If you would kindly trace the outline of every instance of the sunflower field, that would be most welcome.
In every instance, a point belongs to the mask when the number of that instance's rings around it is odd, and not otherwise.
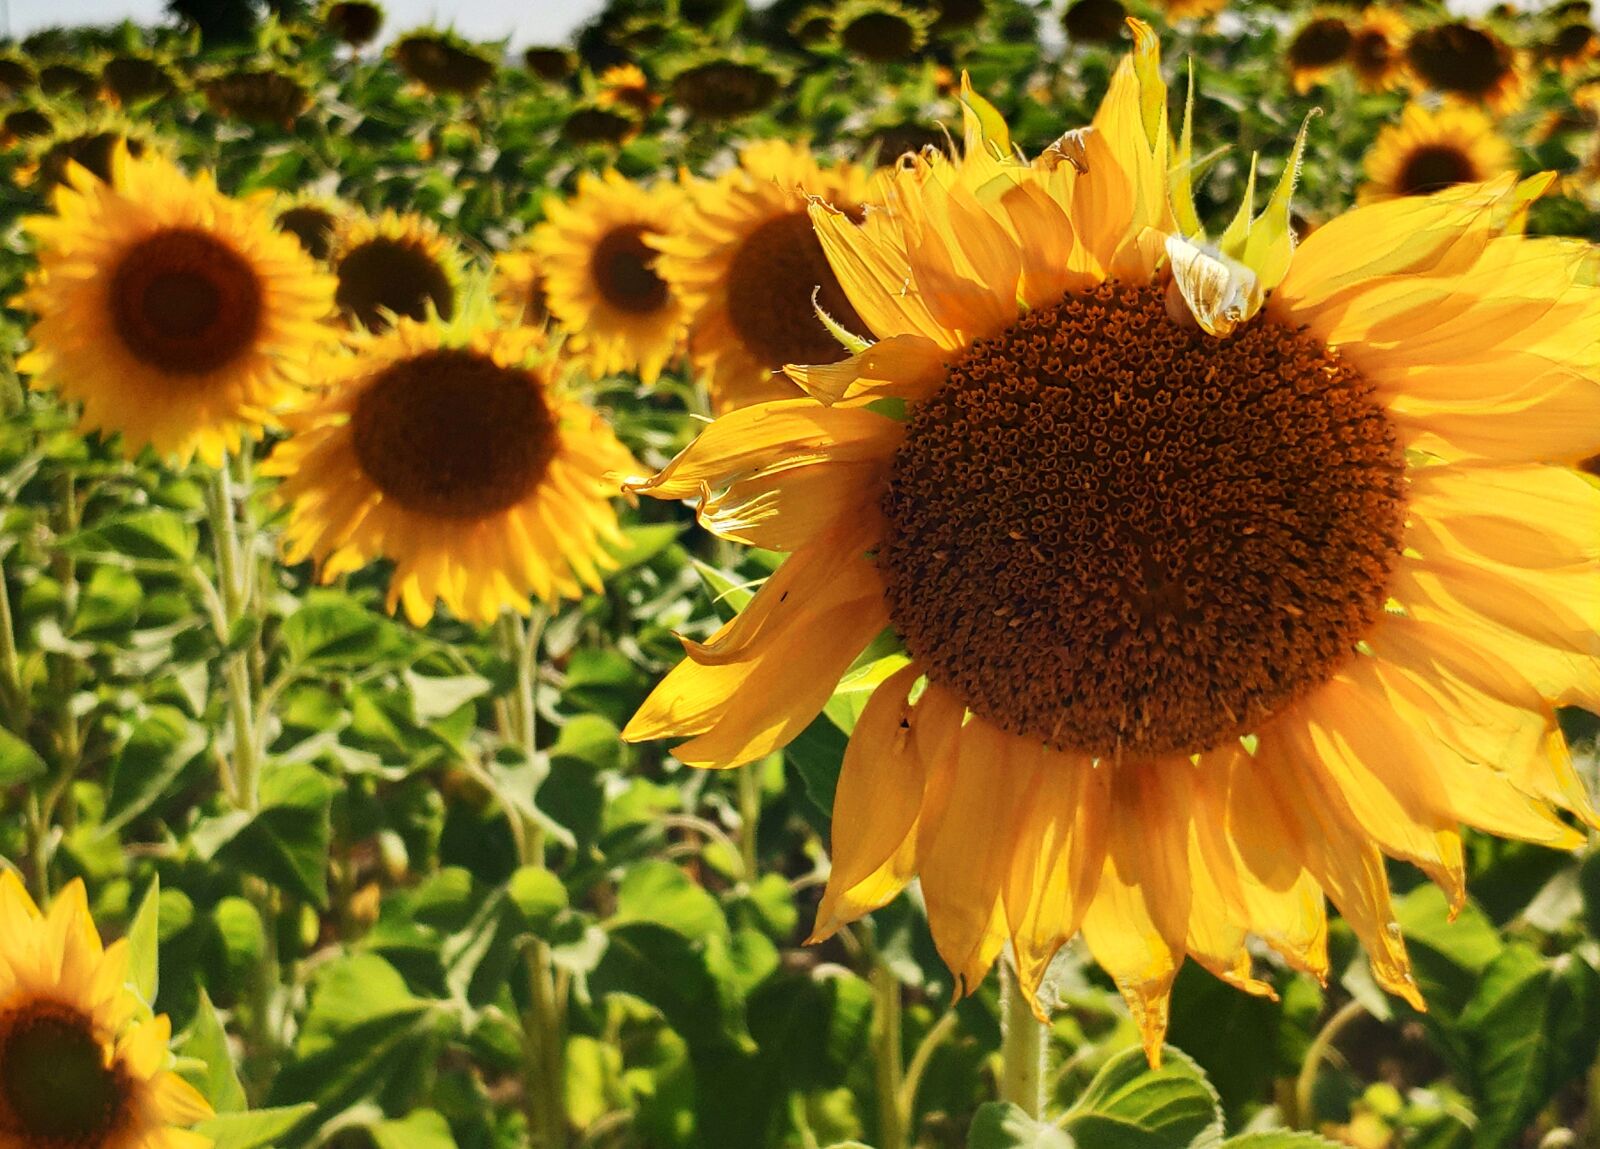
[[[173,2],[163,25],[49,29],[0,47],[0,1149],[1600,1149],[1600,445],[1600,37],[1587,1],[1463,14],[1428,0],[614,0],[567,45],[472,44],[446,28],[391,28],[375,0]]]

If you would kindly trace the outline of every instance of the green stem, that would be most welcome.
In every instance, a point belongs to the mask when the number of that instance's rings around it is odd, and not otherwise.
[[[1352,999],[1335,1012],[1317,1035],[1308,1049],[1300,1072],[1296,1080],[1294,1094],[1294,1113],[1290,1115],[1292,1128],[1310,1131],[1314,1120],[1314,1090],[1321,1065],[1343,1029],[1366,1013],[1365,1007],[1357,1000]]]
[[[873,945],[869,950],[872,963],[869,976],[875,1002],[871,1037],[874,1051],[874,1067],[878,1112],[878,1149],[908,1149],[907,1133],[909,1106],[904,1087],[904,1064],[902,1046],[902,987]]]
[[[0,699],[8,726],[21,736],[25,734],[28,724],[28,696],[22,679],[21,662],[15,638],[14,621],[4,569],[3,555],[0,555]]]
[[[755,883],[758,871],[758,828],[762,804],[762,771],[766,763],[765,759],[743,765],[737,772],[738,800],[741,824],[739,846],[745,882]]]
[[[528,980],[529,1006],[522,1019],[525,1052],[524,1109],[531,1149],[566,1149],[569,1129],[565,1101],[565,987],[558,984],[548,945],[542,939],[530,938],[523,954],[524,971]],[[508,735],[520,745],[530,763],[537,761],[537,679],[539,652],[547,612],[537,607],[526,624],[510,613],[502,616],[498,629],[502,651],[516,668],[516,685],[507,714]],[[538,824],[508,807],[507,817],[521,822],[517,833],[522,865],[542,868],[546,866],[544,832]]]
[[[1041,1117],[1044,1109],[1044,1087],[1048,1029],[1034,1015],[1022,991],[1010,962],[1003,959],[1000,963],[1001,992],[1002,1066],[999,1085],[1001,1100],[1013,1103],[1035,1118]]]

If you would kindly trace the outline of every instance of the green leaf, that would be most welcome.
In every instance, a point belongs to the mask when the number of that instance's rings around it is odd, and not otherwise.
[[[990,1102],[979,1106],[968,1132],[967,1149],[1074,1149],[1074,1139],[1061,1129],[1034,1119],[1018,1106],[1008,1102]]]
[[[171,783],[205,748],[208,741],[206,730],[175,706],[155,705],[134,727],[111,769],[105,820],[100,832],[110,834],[141,815],[157,801],[171,792]]]
[[[154,1006],[159,988],[159,961],[158,957],[160,885],[158,877],[153,879],[130,925],[127,935],[128,963],[128,978],[146,1005]]]
[[[108,552],[139,560],[188,565],[193,563],[198,547],[198,533],[194,526],[172,511],[156,508],[133,512],[99,525],[80,536],[80,543],[93,551]]]
[[[1220,1141],[1222,1120],[1217,1094],[1191,1058],[1167,1046],[1160,1069],[1150,1070],[1141,1049],[1130,1049],[1112,1058],[1096,1075],[1069,1112],[1066,1125],[1080,1149],[1187,1149],[1203,1136]]]
[[[630,525],[623,530],[627,541],[625,546],[611,548],[619,564],[618,572],[647,563],[674,543],[682,531],[681,525],[676,523]]]
[[[489,690],[491,685],[488,679],[472,674],[449,676],[425,676],[408,669],[402,676],[411,694],[414,714],[419,721],[426,723],[445,717]]]
[[[692,940],[701,940],[711,935],[727,935],[728,925],[717,900],[675,865],[664,860],[647,860],[636,864],[625,873],[617,892],[617,911],[610,924],[617,926],[638,922],[654,923],[670,929]]]
[[[509,896],[526,921],[529,929],[537,935],[545,936],[558,915],[567,908],[569,901],[567,890],[558,877],[546,868],[538,866],[522,866],[514,873],[507,887]]]
[[[0,787],[9,787],[26,782],[45,773],[48,767],[42,757],[26,742],[5,728],[0,726]]]
[[[456,1149],[456,1142],[448,1123],[440,1113],[431,1109],[417,1109],[400,1119],[382,1121],[370,1126],[369,1131],[377,1149]]]
[[[291,661],[307,667],[324,668],[352,667],[370,664],[385,646],[381,621],[348,596],[335,592],[311,592],[297,611],[284,620],[280,634]]]
[[[221,862],[260,877],[325,909],[327,902],[326,872],[331,831],[330,809],[337,786],[317,769],[301,764],[279,766],[267,773],[261,784],[262,809],[252,818],[222,818],[215,833],[205,836],[198,828],[193,838],[203,857],[209,853]]]
[[[274,1144],[315,1110],[317,1105],[309,1102],[295,1105],[261,1109],[245,1112],[221,1113],[196,1125],[194,1131],[213,1140],[213,1149],[256,1149]]]
[[[1272,1130],[1241,1135],[1224,1142],[1221,1149],[1340,1149],[1338,1144],[1313,1133],[1282,1130]]]
[[[235,1070],[223,1023],[204,988],[199,991],[199,1002],[194,1020],[178,1048],[182,1055],[196,1065],[196,1071],[185,1073],[185,1077],[209,1102],[219,1115],[242,1112],[247,1106],[246,1095]]]

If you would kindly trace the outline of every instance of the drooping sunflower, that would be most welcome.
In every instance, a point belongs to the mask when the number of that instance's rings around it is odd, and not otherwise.
[[[1514,157],[1510,143],[1497,131],[1493,122],[1477,108],[1450,104],[1435,110],[1413,102],[1404,109],[1400,122],[1383,128],[1363,161],[1367,181],[1358,192],[1358,202],[1368,203],[1400,196],[1426,195],[1460,184],[1486,181],[1513,169]]]
[[[6,52],[0,54],[0,95],[13,96],[21,94],[37,86],[38,78],[36,69],[26,58]]]
[[[180,81],[166,62],[144,54],[124,53],[112,57],[103,64],[100,75],[102,84],[121,106],[128,107],[147,101],[169,97],[178,91]]]
[[[324,26],[341,41],[354,48],[361,48],[375,39],[383,24],[384,16],[383,8],[370,0],[335,0],[323,6],[321,16]]]
[[[672,100],[694,118],[714,122],[736,119],[759,111],[770,105],[783,88],[786,78],[774,65],[754,54],[732,55],[711,55],[691,61],[673,73],[669,83]]]
[[[1501,115],[1519,105],[1527,93],[1527,76],[1515,50],[1491,30],[1463,19],[1417,30],[1411,36],[1406,48],[1406,61],[1417,85],[1456,99],[1481,105]]]
[[[431,310],[446,321],[454,316],[463,279],[465,261],[457,248],[430,219],[411,213],[402,215],[386,208],[377,218],[351,214],[341,221],[329,260],[337,279],[336,301],[341,312],[352,321],[373,330],[387,329],[393,315],[423,321]]]
[[[637,136],[643,125],[637,115],[629,108],[615,105],[603,107],[595,103],[583,103],[573,108],[562,125],[563,141],[580,146],[592,145],[611,146],[620,145]]]
[[[81,429],[121,434],[122,448],[131,456],[146,446],[184,462],[197,453],[213,465],[257,430],[272,423],[272,412],[299,388],[306,356],[327,336],[323,319],[331,310],[334,282],[316,269],[292,239],[274,230],[266,204],[220,195],[208,173],[189,179],[168,161],[152,154],[136,161],[116,148],[107,183],[76,167],[54,195],[55,214],[28,220],[38,260],[21,303],[37,317],[31,332],[33,348],[18,364],[34,383],[82,404]]]
[[[15,171],[14,178],[19,185],[35,187],[41,193],[66,183],[71,166],[77,164],[102,181],[110,179],[112,159],[117,149],[125,150],[131,158],[138,159],[150,152],[162,150],[155,136],[136,122],[123,116],[100,114],[87,117],[69,115],[47,135],[34,139],[28,147],[29,160]]]
[[[206,1149],[211,1140],[184,1128],[213,1114],[203,1097],[173,1072],[168,1049],[172,1029],[165,1014],[151,1018],[126,984],[128,953],[125,941],[105,947],[89,914],[81,880],[68,885],[42,915],[13,873],[0,873],[0,1142],[12,1149]]]
[[[299,75],[288,69],[241,67],[213,73],[198,84],[213,111],[220,116],[258,125],[274,125],[288,130],[311,103],[310,87]]]
[[[1354,209],[1292,246],[1288,204],[1304,135],[1265,211],[1207,239],[1192,205],[1190,133],[1173,149],[1153,33],[1142,25],[1093,123],[1021,165],[995,110],[969,94],[965,159],[903,170],[860,224],[819,205],[812,220],[866,332],[849,360],[790,371],[810,397],[751,406],[720,418],[661,473],[625,485],[657,497],[698,499],[701,523],[722,536],[791,554],[745,609],[668,674],[624,731],[629,740],[692,736],[674,754],[691,766],[730,767],[778,750],[814,719],[843,674],[871,693],[848,744],[834,807],[831,877],[817,918],[817,939],[888,901],[918,874],[934,940],[964,992],[974,988],[1009,938],[1024,991],[1035,996],[1050,956],[1078,931],[1124,994],[1153,1058],[1160,1046],[1172,982],[1187,954],[1238,988],[1269,994],[1244,943],[1254,934],[1295,967],[1326,976],[1326,894],[1364,942],[1380,985],[1420,1001],[1391,905],[1383,855],[1415,862],[1462,903],[1461,824],[1569,849],[1584,840],[1554,809],[1600,824],[1562,743],[1552,702],[1600,707],[1595,621],[1600,607],[1600,490],[1571,466],[1600,445],[1600,289],[1584,281],[1588,245],[1516,234],[1528,201],[1546,185],[1510,179]],[[850,668],[886,632],[904,652]]]
[[[932,21],[931,15],[907,7],[896,0],[845,0],[837,6],[833,20],[834,32],[838,45],[845,51],[862,59],[876,63],[891,63],[907,59],[921,49],[926,41],[928,28]]]
[[[1405,55],[1409,26],[1403,16],[1389,9],[1374,5],[1363,10],[1358,21],[1352,28],[1352,42],[1347,59],[1360,86],[1367,91],[1384,91],[1398,86],[1405,77]]]
[[[1120,0],[1074,0],[1063,13],[1062,26],[1070,42],[1098,43],[1103,44],[1114,43],[1122,39],[1126,31],[1127,10]]]
[[[611,170],[602,176],[580,175],[575,194],[568,201],[553,197],[546,204],[546,220],[534,229],[530,247],[542,266],[549,312],[568,333],[568,347],[592,376],[600,377],[632,369],[649,385],[681,348],[685,309],[655,268],[660,257],[651,242],[669,231],[684,201],[680,187],[664,181],[648,187],[633,183]]]
[[[843,358],[846,354],[817,315],[818,308],[853,330],[861,324],[828,264],[810,221],[807,196],[814,195],[855,214],[866,200],[870,171],[853,163],[820,166],[807,147],[773,139],[745,146],[736,169],[690,190],[691,208],[680,215],[676,227],[653,243],[662,253],[657,269],[689,313],[689,353],[705,377],[718,412],[800,393],[781,371],[787,363],[819,363]]]
[[[1353,45],[1353,32],[1346,20],[1339,15],[1319,15],[1309,20],[1296,31],[1286,50],[1286,58],[1295,92],[1303,94],[1320,84],[1346,61]]]
[[[641,121],[648,118],[663,100],[653,89],[647,76],[637,65],[625,64],[606,69],[599,77],[596,104],[603,108],[620,106],[629,110]]]
[[[45,95],[60,97],[71,97],[81,100],[91,100],[98,94],[99,80],[96,74],[78,63],[58,60],[43,64],[38,70],[37,85]]]
[[[524,65],[535,75],[547,81],[564,81],[576,73],[578,64],[576,54],[568,47],[535,45],[525,49],[523,55]]]
[[[496,254],[494,266],[493,290],[502,317],[511,325],[544,326],[550,317],[543,271],[539,258],[525,244],[512,250]]]
[[[396,64],[407,77],[432,93],[470,96],[484,87],[494,77],[495,63],[478,50],[450,35],[427,31],[417,31],[400,38],[390,50]]]
[[[36,140],[50,135],[55,129],[55,124],[49,113],[39,107],[29,104],[24,105],[8,112],[0,122],[0,144],[9,147],[26,140]]]
[[[350,214],[349,208],[339,201],[312,193],[299,193],[280,198],[274,208],[273,221],[278,230],[293,236],[308,255],[319,262],[327,262],[330,258],[341,229]]]
[[[284,478],[274,496],[290,509],[284,544],[289,562],[314,559],[324,580],[358,569],[381,556],[394,562],[387,603],[421,626],[441,601],[457,618],[487,624],[507,608],[528,613],[530,598],[550,602],[599,588],[600,572],[617,564],[610,551],[623,543],[603,477],[632,463],[600,415],[567,396],[555,376],[556,366],[534,329],[462,331],[401,319],[389,333],[357,333],[348,353],[321,364],[332,385],[286,419],[292,434],[275,448],[263,471]]]
[[[1542,48],[1540,54],[1546,62],[1557,67],[1564,75],[1579,75],[1600,56],[1600,34],[1587,17],[1561,24]]]

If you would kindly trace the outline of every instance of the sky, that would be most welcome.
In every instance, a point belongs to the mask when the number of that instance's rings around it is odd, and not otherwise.
[[[491,41],[510,35],[515,48],[530,43],[561,42],[602,7],[602,0],[409,0],[380,0],[386,10],[388,30],[398,31],[429,23],[452,26],[458,33],[470,40]],[[21,37],[42,26],[115,23],[128,17],[146,23],[160,21],[164,0],[0,0],[0,34]]]

